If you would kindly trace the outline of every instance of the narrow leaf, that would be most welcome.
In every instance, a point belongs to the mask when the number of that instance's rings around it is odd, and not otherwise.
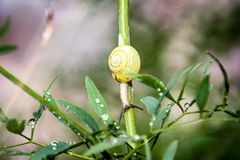
[[[45,106],[42,104],[41,103],[37,111],[33,113],[33,117],[32,121],[33,119],[35,124],[36,124],[38,120],[39,120],[42,115],[43,111],[45,110]],[[45,97],[45,93],[46,95],[47,93],[53,84],[57,79],[59,77],[60,73],[58,73],[51,82],[49,86],[48,87],[44,92],[43,98]]]
[[[30,153],[23,152],[18,150],[2,150],[1,149],[0,154],[1,159],[2,157],[17,156],[30,156]]]
[[[177,140],[176,140],[172,142],[167,148],[164,154],[163,159],[164,160],[174,160],[175,155],[177,150],[178,142]]]
[[[90,114],[85,111],[80,107],[69,102],[65,100],[60,99],[59,101],[58,101],[60,105],[64,107],[67,111],[70,111],[80,119],[93,131],[94,131],[94,132],[99,130],[99,127],[96,121]]]
[[[182,100],[183,95],[185,90],[185,88],[191,77],[193,73],[199,69],[201,65],[201,63],[198,63],[198,64],[194,66],[190,69],[189,73],[184,80],[180,93],[178,97],[177,103],[178,102],[181,100]]]
[[[160,127],[162,128],[169,115],[171,111],[171,109],[173,105],[174,104],[171,104],[161,110],[160,111],[156,117],[155,121],[153,121],[153,125],[152,126],[153,128],[157,126],[158,125],[162,126]]]
[[[133,137],[121,137],[115,138],[117,137],[111,137],[110,139],[106,140],[95,145],[91,147],[90,148],[87,152],[84,153],[84,155],[89,156],[93,154],[96,154],[102,152],[102,151],[110,149],[124,144],[130,141],[139,140],[140,138],[137,139]]]
[[[163,98],[169,91],[174,85],[177,81],[178,80],[181,78],[190,71],[191,67],[189,67],[187,68],[182,70],[173,76],[167,84],[162,96],[160,98],[160,103]]]
[[[26,121],[24,120],[20,121],[16,119],[8,119],[6,123],[6,126],[7,130],[15,134],[21,134],[25,128],[25,125]]]
[[[8,71],[3,67],[0,64],[0,73],[5,77],[24,91],[36,100],[41,104],[43,104],[54,116],[59,118],[60,116],[60,119],[63,119],[62,123],[73,130],[76,134],[82,133],[83,137],[91,142],[95,142],[95,139],[83,128],[77,123],[74,121],[63,112],[57,108],[58,107],[52,105],[50,102],[45,99],[39,94],[27,85],[25,84]]]
[[[0,37],[3,37],[8,31],[11,25],[11,22],[9,16],[5,21],[3,25],[1,26],[0,27]]]
[[[134,79],[147,86],[152,88],[161,93],[161,92],[165,92],[166,88],[163,82],[161,81],[157,78],[151,75],[145,74],[135,74],[132,73],[128,75],[130,76]],[[166,97],[175,102],[175,101],[171,94],[166,92]]]
[[[73,125],[70,123],[69,122],[69,116],[68,118],[65,114],[64,116],[59,114],[60,109],[59,111],[57,104],[49,91],[45,91],[44,94],[44,98],[49,102],[55,107],[55,111],[50,111],[59,121],[69,128],[75,133],[79,136],[83,136],[84,137],[86,136],[81,129],[78,129],[80,128]]]
[[[157,111],[160,106],[160,105],[159,101],[155,98],[151,96],[145,96],[147,97],[143,97],[141,100],[141,102],[145,105],[147,112],[151,115],[155,115]]]
[[[208,52],[209,56],[217,63],[223,75],[224,81],[224,90],[223,105],[227,106],[226,105],[228,104],[229,94],[230,87],[229,80],[226,69],[225,69],[223,65],[217,57],[212,54],[214,53]]]
[[[34,160],[40,160],[53,158],[58,155],[80,144],[74,144],[70,143],[62,142],[53,141],[53,142],[45,147],[44,147],[37,151],[31,154],[31,159]]]
[[[35,123],[37,123],[37,122],[40,118],[41,117],[43,112],[45,109],[44,105],[40,104],[40,105],[37,111],[33,113],[33,115]]]
[[[151,149],[149,143],[147,139],[144,139],[145,144],[145,148],[146,160],[152,160]]]
[[[13,44],[1,44],[0,47],[0,54],[4,53],[5,52],[9,52],[13,51],[17,49],[17,46]]]
[[[209,81],[209,75],[205,76],[201,82],[201,84],[200,84],[196,94],[196,102],[198,106],[200,111],[202,111],[204,108],[206,104],[208,99],[210,86]]]
[[[105,102],[105,101],[95,85],[94,84],[92,80],[87,76],[85,78],[85,83],[87,91],[88,97],[89,100],[92,107],[98,116],[102,119],[104,123],[108,124],[110,123],[109,116],[106,103]]]
[[[8,119],[8,118],[3,111],[1,107],[0,109],[0,121],[4,123],[6,123]]]

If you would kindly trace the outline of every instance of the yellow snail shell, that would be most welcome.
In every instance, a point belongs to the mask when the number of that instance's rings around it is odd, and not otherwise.
[[[110,69],[112,72],[112,74],[113,78],[120,82],[128,82],[132,80],[132,78],[126,74],[131,73],[138,73],[140,69],[140,58],[138,52],[132,47],[127,45],[123,45],[115,48],[111,53],[109,57],[108,62]]]

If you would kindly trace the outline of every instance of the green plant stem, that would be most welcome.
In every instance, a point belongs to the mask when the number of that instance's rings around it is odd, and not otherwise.
[[[90,142],[95,143],[96,143],[96,141],[88,132],[75,122],[66,115],[66,114],[59,110],[49,102],[43,98],[43,97],[28,86],[15,77],[14,75],[9,72],[1,66],[0,67],[0,73],[12,82],[18,86],[35,99],[48,108],[51,112],[55,112],[56,113],[68,121],[69,124],[75,127],[83,133]]]
[[[118,21],[119,29],[118,40],[118,44],[119,46],[124,45],[130,45],[129,25],[129,15],[128,17],[129,9],[129,0],[118,0]],[[135,116],[133,108],[130,108],[126,110],[124,114],[125,119],[126,131],[128,134],[132,136],[136,134],[136,127],[135,120]],[[126,95],[130,95],[128,97],[130,103],[132,103],[133,99],[132,98],[132,92],[129,85],[128,84],[127,90],[128,94],[127,92]],[[129,144],[134,148],[136,147],[136,144],[134,143]],[[120,93],[122,93],[121,90]]]
[[[156,136],[157,136],[161,133],[165,131],[173,130],[176,129],[184,127],[195,124],[206,121],[232,121],[236,120],[234,121],[239,121],[239,119],[232,119],[228,118],[224,119],[220,118],[204,118],[200,119],[184,123],[176,126],[170,127],[166,127],[159,130],[147,140],[149,142],[156,138]],[[146,141],[140,144],[135,148],[128,153],[124,158],[124,160],[126,160],[132,157],[132,155],[136,152],[146,144]]]
[[[90,157],[83,156],[70,151],[68,151],[67,154],[73,157],[75,157],[81,159],[90,160],[94,160],[94,158]]]
[[[129,0],[118,0],[118,22],[119,28],[118,43],[119,47],[121,45],[130,45],[130,41],[129,28],[129,19],[128,14]]]
[[[12,148],[24,145],[32,143],[30,141],[28,142],[26,142],[13,145],[4,146],[0,146],[0,149],[5,149]]]

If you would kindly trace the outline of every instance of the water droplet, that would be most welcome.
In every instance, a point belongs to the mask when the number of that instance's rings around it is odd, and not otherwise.
[[[53,151],[54,150],[58,149],[56,147],[52,147]]]
[[[108,114],[105,114],[101,115],[102,120],[104,121],[108,120],[109,116],[108,118]]]
[[[75,145],[76,143],[77,142],[73,141],[72,144]]]
[[[134,90],[134,88],[131,88],[132,93]]]
[[[137,156],[137,153],[133,153],[133,156]]]
[[[66,106],[66,110],[68,111],[70,107],[71,106]]]
[[[82,133],[78,132],[77,135],[80,136],[81,134]]]
[[[134,135],[134,139],[136,140],[139,140],[140,138],[140,136],[138,135]]]
[[[100,107],[104,107],[104,104],[101,104]]]
[[[153,122],[150,122],[149,125],[151,128],[153,126]]]
[[[159,96],[162,97],[163,95],[162,91],[161,93],[160,91]]]
[[[97,104],[100,103],[100,99],[98,98],[96,99],[95,100],[95,101]]]
[[[33,117],[32,119],[30,119],[27,124],[27,125],[32,127],[33,129],[35,127],[36,121]]]
[[[113,155],[114,157],[118,156],[118,154],[114,152]]]
[[[58,142],[56,141],[52,141],[51,144],[51,146],[56,147],[58,144]]]
[[[141,102],[143,102],[143,99],[140,99]]]
[[[185,108],[189,108],[190,106],[190,104],[189,103],[185,103],[184,106]]]
[[[117,144],[118,140],[117,138],[112,138],[111,141],[111,143],[115,144],[116,142]]]
[[[162,90],[159,88],[157,88],[157,91],[160,92]]]
[[[49,91],[46,92],[47,95],[51,95]]]
[[[50,98],[47,99],[50,103],[51,99]]]
[[[61,118],[59,115],[58,117],[59,121]]]

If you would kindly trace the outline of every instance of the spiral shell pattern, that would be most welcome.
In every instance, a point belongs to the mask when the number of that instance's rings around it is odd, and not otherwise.
[[[138,73],[140,69],[140,58],[138,52],[133,47],[126,45],[121,45],[123,46],[116,47],[111,53],[109,57],[108,63],[111,71],[112,71],[112,74],[113,78],[120,82],[128,82],[132,80],[132,78],[126,74],[131,73]]]

